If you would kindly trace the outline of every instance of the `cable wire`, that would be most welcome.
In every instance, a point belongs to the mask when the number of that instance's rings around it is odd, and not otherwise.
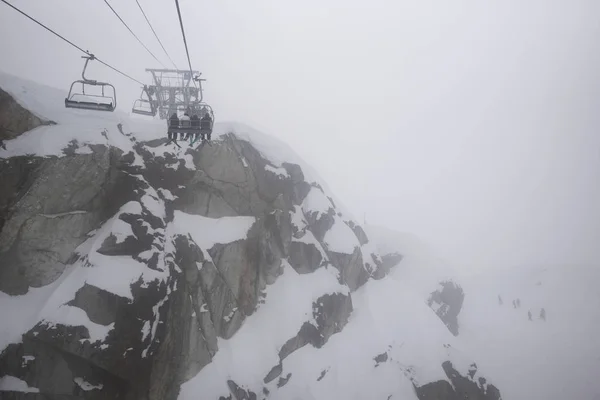
[[[176,5],[178,13],[181,29],[184,43],[188,62],[189,67],[191,76],[192,76],[192,81],[194,82],[194,86],[197,87],[196,82],[193,78],[193,71],[190,59],[187,43],[181,14],[178,0],[175,0]]]
[[[159,38],[157,34],[146,15],[141,5],[138,0],[136,0],[136,2],[141,12],[146,20],[148,24],[155,36],[160,45],[167,56],[177,71],[179,69],[174,62],[170,56]]]
[[[50,28],[38,21],[10,3],[6,0],[0,0],[1,1],[42,27],[69,44],[80,51],[88,55],[89,56],[94,55],[88,51],[83,49],[67,39]],[[97,61],[118,73],[142,85],[144,85],[143,83],[133,78],[125,73],[110,65],[98,58],[94,56]]]
[[[145,45],[129,27],[125,22],[114,9],[107,0],[104,0],[105,3],[117,17],[129,31],[146,50],[154,59],[166,69],[166,67]]]

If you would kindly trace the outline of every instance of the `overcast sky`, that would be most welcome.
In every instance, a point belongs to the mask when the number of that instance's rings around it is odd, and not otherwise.
[[[357,218],[373,223],[417,234],[448,257],[469,266],[497,266],[530,263],[597,263],[600,223],[600,3],[596,0],[494,0],[490,1],[368,0],[180,0],[194,68],[203,71],[206,101],[213,105],[217,121],[234,120],[246,123],[288,142],[305,160],[313,165]],[[149,80],[144,68],[160,67],[100,0],[9,0],[71,40],[139,80]],[[0,3],[0,70],[65,89],[81,73],[80,53]],[[184,68],[186,61],[174,1],[139,0],[177,66]],[[170,65],[133,0],[110,2],[143,41],[166,66]],[[91,66],[89,76],[116,84],[121,108],[128,110],[141,88],[100,65]]]

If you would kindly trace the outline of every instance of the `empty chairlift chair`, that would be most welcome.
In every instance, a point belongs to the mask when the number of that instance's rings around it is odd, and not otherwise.
[[[64,99],[66,108],[72,108],[101,111],[108,111],[112,112],[116,107],[116,91],[113,85],[108,83],[88,79],[84,76],[89,61],[95,59],[94,55],[81,57],[86,59],[82,74],[82,80],[78,80],[72,83],[69,92],[68,97]],[[101,93],[99,94],[89,93],[90,87],[100,87]],[[76,84],[81,84],[81,91],[75,90]],[[86,93],[86,86],[88,89],[88,93]]]
[[[132,113],[148,116],[156,116],[158,109],[156,101],[152,99],[151,92],[148,87],[145,86],[142,90],[142,92],[139,99],[135,100],[134,104],[132,108]],[[144,94],[145,94],[147,99],[144,99]]]

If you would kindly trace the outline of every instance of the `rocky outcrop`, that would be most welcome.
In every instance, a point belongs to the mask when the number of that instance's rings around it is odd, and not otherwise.
[[[49,121],[45,121],[23,107],[8,93],[0,88],[0,143],[17,137],[23,133],[42,125],[51,125],[56,123]]]
[[[462,307],[464,299],[464,291],[459,285],[452,281],[445,281],[440,283],[440,287],[437,291],[432,292],[428,300],[428,305],[435,311],[438,316],[444,323],[452,334],[456,336],[459,334],[458,316]]]
[[[473,364],[467,376],[463,376],[455,369],[450,361],[446,361],[442,365],[443,370],[448,377],[450,381],[442,380],[430,383],[419,387],[415,385],[415,390],[419,400],[501,400],[501,396],[499,391],[494,385],[488,384],[485,378],[479,377],[475,382],[473,378],[477,370],[476,364]]]
[[[287,356],[308,344],[318,348],[322,347],[332,335],[341,331],[347,323],[352,311],[352,307],[351,296],[338,293],[326,294],[313,303],[313,311],[312,315],[316,325],[309,322],[305,322],[296,336],[290,339],[284,344],[279,352],[279,357],[280,361],[278,365],[274,366],[264,379],[264,383],[268,383],[277,378],[282,372],[282,363]]]
[[[381,256],[382,261],[378,268],[373,272],[372,277],[377,280],[384,278],[388,274],[392,268],[402,261],[403,257],[400,253],[391,253],[387,254]]]
[[[0,160],[0,290],[14,296],[65,279],[58,284],[71,289],[57,291],[64,299],[52,297],[35,325],[23,335],[22,343],[9,345],[0,356],[0,370],[40,390],[39,396],[74,398],[176,399],[181,383],[196,375],[218,353],[218,337],[229,340],[264,301],[265,289],[281,276],[286,261],[299,273],[307,274],[332,264],[340,270],[341,279],[353,291],[369,278],[358,250],[352,255],[324,253],[322,239],[333,225],[334,208],[324,215],[308,209],[302,212],[315,243],[304,243],[293,238],[297,233],[291,220],[315,184],[306,182],[300,166],[288,163],[277,169],[252,146],[231,134],[198,152],[190,151],[182,159],[156,149],[165,141],[138,143],[130,136],[135,151],[126,153],[115,147],[90,145],[91,152],[78,152],[79,144],[74,140],[61,157],[23,156]],[[294,338],[290,338],[280,350],[281,361],[307,343],[319,348],[345,326],[352,311],[351,293],[332,293],[321,296],[313,305],[313,312]],[[177,231],[174,220],[179,212],[208,218],[253,217],[255,221],[243,238],[204,246],[189,233]],[[253,398],[254,394],[230,383],[233,398]],[[285,386],[290,377],[281,377],[281,364],[267,378]],[[118,283],[118,290],[107,284],[106,279],[120,280],[123,272],[132,280]],[[79,380],[96,389],[82,390]]]
[[[0,172],[0,290],[11,295],[24,294],[29,288],[47,285],[61,275],[75,248],[87,239],[87,234],[98,226],[100,222],[115,214],[121,205],[136,197],[135,190],[139,185],[126,171],[120,160],[121,151],[96,145],[93,154],[84,154],[60,158],[17,157],[3,160]]]

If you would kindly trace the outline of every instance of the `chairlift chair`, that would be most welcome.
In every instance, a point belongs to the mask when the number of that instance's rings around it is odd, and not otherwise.
[[[158,110],[156,101],[152,99],[152,97],[149,92],[147,87],[145,86],[142,91],[140,98],[135,100],[132,109],[132,113],[148,116],[155,116]],[[144,93],[146,94],[147,100],[143,98]]]
[[[211,117],[211,125],[209,129],[202,129],[201,121],[198,121],[198,125],[196,126],[187,126],[187,122],[191,122],[185,120],[186,124],[182,124],[180,120],[178,127],[171,126],[170,119],[167,119],[168,131],[169,134],[175,133],[176,134],[211,134],[213,129],[214,121],[214,113],[211,106],[205,103],[190,104],[190,110],[198,116],[199,120],[205,115],[200,112],[205,109]]]
[[[89,61],[95,59],[95,55],[90,55],[81,57],[86,59],[82,73],[82,80],[74,81],[71,85],[68,96],[65,99],[65,107],[70,108],[82,109],[100,111],[114,111],[116,107],[116,90],[112,84],[88,79],[85,76],[85,72]],[[101,95],[86,93],[86,85],[90,86],[101,87]],[[74,90],[76,84],[81,84],[81,92]],[[109,88],[112,89],[112,94],[105,94],[105,88]]]

